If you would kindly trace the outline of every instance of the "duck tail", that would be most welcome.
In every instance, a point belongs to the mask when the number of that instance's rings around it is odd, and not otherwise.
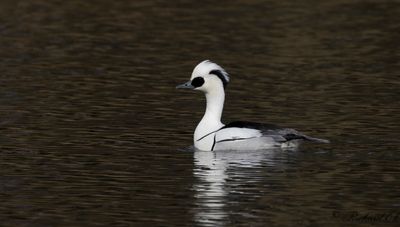
[[[330,143],[330,141],[326,139],[322,139],[308,136],[304,136],[305,140],[312,141],[310,142],[325,143]]]

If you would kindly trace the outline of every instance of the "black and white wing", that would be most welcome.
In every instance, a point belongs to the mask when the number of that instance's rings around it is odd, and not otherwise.
[[[287,128],[282,128],[278,126],[271,124],[267,124],[251,122],[243,121],[235,121],[226,125],[219,130],[217,135],[216,142],[233,141],[251,139],[261,137],[267,137],[272,139],[276,144],[288,142],[294,140],[304,140],[325,143],[329,143],[329,141],[322,139],[315,138],[307,136],[293,129]]]

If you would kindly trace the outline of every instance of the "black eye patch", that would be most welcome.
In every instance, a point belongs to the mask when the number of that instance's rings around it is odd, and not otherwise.
[[[205,83],[203,82],[205,82],[203,77],[197,77],[193,79],[191,83],[191,85],[195,87],[195,88],[200,87]]]

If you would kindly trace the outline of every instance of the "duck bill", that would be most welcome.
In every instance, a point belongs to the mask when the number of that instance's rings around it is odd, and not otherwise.
[[[176,89],[192,89],[196,88],[191,84],[191,81],[189,81],[185,83],[180,85],[176,86]]]

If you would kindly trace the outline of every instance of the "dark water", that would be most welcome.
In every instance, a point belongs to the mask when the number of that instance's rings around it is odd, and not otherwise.
[[[400,118],[399,91],[400,53],[400,2],[394,1],[333,0],[329,1],[233,1],[229,3],[209,1],[196,2],[186,1],[4,1],[0,3],[0,221],[2,226],[289,226],[400,225]],[[174,86],[189,79],[193,67],[203,59],[210,59],[224,66],[233,80],[228,87],[224,121],[245,120],[274,123],[296,128],[308,134],[332,140],[332,144],[325,146],[306,145],[300,151],[214,152],[196,152],[186,148],[192,144],[192,133],[204,110],[204,99],[201,93],[176,91]]]

